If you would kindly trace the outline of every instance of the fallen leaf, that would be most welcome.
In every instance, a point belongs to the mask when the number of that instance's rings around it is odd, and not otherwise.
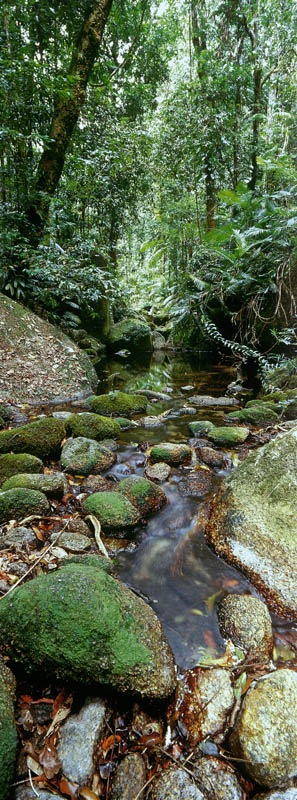
[[[103,741],[102,746],[102,750],[106,753],[117,743],[121,742],[121,737],[118,735],[112,735],[107,738],[107,739]]]
[[[96,794],[91,790],[87,787],[82,787],[80,790],[79,796],[85,800],[98,800],[98,794]]]
[[[61,781],[59,783],[59,788],[60,792],[69,796],[73,800],[77,800],[77,793],[78,785],[73,783],[64,777],[63,777]]]
[[[39,775],[44,775],[43,770],[39,763],[35,760],[32,756],[28,755],[26,761],[28,769],[30,769],[34,774]]]
[[[47,743],[39,755],[39,762],[43,767],[45,776],[50,779],[59,773],[61,769],[61,763],[58,757],[55,747]]]

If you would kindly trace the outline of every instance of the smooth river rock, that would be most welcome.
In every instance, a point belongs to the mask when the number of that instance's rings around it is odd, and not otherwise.
[[[173,712],[173,718],[177,712],[178,720],[186,727],[190,744],[195,745],[207,737],[216,735],[217,741],[225,727],[228,716],[234,702],[234,696],[230,674],[227,670],[216,668],[209,670],[197,667],[187,671],[182,680],[178,684],[177,694]]]
[[[165,770],[157,780],[153,782],[153,787],[151,795],[151,800],[205,800],[206,797],[195,784],[194,780],[182,769],[170,768]]]
[[[297,672],[287,669],[279,669],[254,683],[245,696],[241,710],[236,720],[229,742],[232,754],[245,760],[245,768],[249,776],[261,785],[269,787],[277,786],[297,774]]]
[[[60,738],[57,750],[58,757],[61,762],[63,774],[72,781],[81,785],[87,783],[92,776],[95,768],[94,759],[95,749],[102,734],[105,726],[106,706],[104,701],[96,698],[87,700],[81,710],[76,714],[71,714],[65,722],[60,728]]]
[[[240,568],[261,591],[272,609],[297,619],[296,563],[297,557],[297,519],[296,512],[297,490],[297,427],[292,430],[278,436],[263,447],[252,452],[224,481],[212,509],[207,527],[207,538],[219,555]]]
[[[251,660],[265,661],[269,661],[271,657],[273,646],[273,638],[271,618],[268,610],[264,603],[259,599],[250,595],[241,595],[231,594],[224,598],[218,607],[218,615],[219,625],[222,636],[226,639],[231,639],[234,645],[250,655]]]
[[[113,781],[111,795],[111,800],[134,800],[142,789],[146,782],[146,769],[144,760],[140,754],[132,752],[125,756],[117,768],[114,780]]]
[[[224,763],[221,759],[212,757],[202,757],[196,762],[194,772],[195,778],[201,791],[212,800],[242,800],[243,791],[238,779],[233,769],[230,764]]]

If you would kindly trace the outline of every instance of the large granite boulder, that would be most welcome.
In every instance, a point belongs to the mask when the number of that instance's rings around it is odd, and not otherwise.
[[[140,520],[140,511],[124,496],[115,491],[103,491],[93,493],[85,500],[83,505],[84,511],[88,514],[94,514],[100,522],[105,532],[130,528],[135,526]]]
[[[76,681],[84,686],[101,684],[113,687],[120,691],[134,692],[148,698],[165,698],[171,694],[176,684],[174,659],[158,619],[150,607],[124,585],[109,575],[101,567],[95,556],[82,560],[71,559],[57,571],[36,578],[18,587],[10,594],[2,598],[0,606],[0,641],[2,649],[27,672],[36,672],[51,679],[55,676],[59,679]]]
[[[91,474],[97,474],[111,468],[116,461],[116,456],[113,452],[103,445],[91,439],[83,437],[69,438],[63,446],[61,457],[61,465],[64,470],[69,473],[87,476]]]
[[[150,328],[145,322],[136,320],[136,319],[125,318],[113,326],[109,334],[108,345],[108,349],[113,353],[127,348],[133,355],[139,355],[145,352],[153,352],[153,347],[152,336]]]
[[[297,524],[296,511],[297,489],[297,427],[288,432],[278,436],[263,447],[254,451],[225,479],[214,502],[207,527],[207,538],[218,554],[244,571],[262,592],[273,609],[297,619],[296,559],[297,555]]]
[[[253,684],[245,696],[241,710],[236,719],[234,728],[229,741],[232,752],[235,756],[243,759],[245,768],[249,776],[259,784],[269,787],[277,786],[297,774],[297,675],[295,671],[287,669],[280,669]]]
[[[2,373],[0,377],[0,397],[10,402],[29,401],[37,401],[88,394],[97,387],[98,380],[95,370],[87,354],[83,351],[60,330],[10,298],[0,294],[0,351],[2,367]]]
[[[248,654],[251,660],[261,662],[270,660],[273,647],[273,638],[271,618],[267,608],[263,602],[259,599],[250,595],[244,595],[230,594],[221,601],[218,610],[218,618],[220,630],[223,637],[228,640],[231,639],[234,645]]]
[[[101,441],[107,438],[116,438],[120,435],[121,427],[119,423],[115,420],[109,419],[108,417],[93,413],[87,412],[70,415],[66,422],[66,429],[72,436],[85,437],[99,441]]]
[[[164,491],[154,483],[143,477],[137,476],[131,476],[121,481],[117,487],[117,491],[122,494],[137,508],[141,515],[142,518],[161,509],[161,507],[167,503],[167,498]]]

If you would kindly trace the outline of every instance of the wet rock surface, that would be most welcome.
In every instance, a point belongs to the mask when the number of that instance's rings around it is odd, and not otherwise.
[[[61,763],[63,774],[71,780],[80,785],[86,784],[91,777],[94,771],[94,760],[95,752],[100,736],[102,736],[106,723],[106,705],[104,701],[100,699],[88,699],[77,714],[72,714],[60,728],[60,738],[57,753]]]
[[[230,745],[233,754],[245,760],[245,768],[249,776],[261,785],[273,787],[287,780],[297,774],[297,675],[295,671],[286,669],[281,669],[254,683],[245,696],[241,710],[236,720],[234,729],[230,738]]]
[[[198,469],[193,472],[189,472],[179,483],[179,491],[183,496],[194,497],[206,497],[209,493],[212,487],[213,479],[212,473],[203,469]]]
[[[261,590],[271,607],[283,613],[288,613],[297,618],[297,597],[295,583],[297,547],[296,504],[297,480],[297,428],[278,436],[263,447],[251,453],[225,480],[214,505],[207,528],[208,538],[218,553],[243,569]]]
[[[232,594],[223,599],[218,608],[218,617],[220,629],[222,634],[226,639],[230,639],[234,644],[245,652],[249,654],[251,660],[269,661],[272,653],[273,644],[272,625],[270,616],[267,608],[264,603],[257,598],[247,595],[238,595]]]
[[[171,469],[169,465],[165,463],[160,462],[152,465],[149,465],[145,468],[144,473],[149,480],[159,482],[161,483],[167,481],[171,473]]]
[[[230,673],[223,669],[216,668],[209,670],[203,670],[203,668],[194,668],[186,673],[183,681],[178,682],[177,696],[175,703],[175,709],[178,713],[178,719],[185,727],[190,744],[195,745],[207,737],[216,735],[216,739],[224,737],[224,729],[234,701],[234,697]]]

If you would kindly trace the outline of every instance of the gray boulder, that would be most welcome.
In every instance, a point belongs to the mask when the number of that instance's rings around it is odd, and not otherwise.
[[[297,553],[297,528],[296,509],[297,487],[297,427],[292,430],[278,436],[263,447],[252,452],[224,481],[212,509],[207,529],[207,537],[218,554],[244,571],[262,592],[273,609],[297,618],[296,563]]]
[[[269,787],[277,786],[297,774],[297,672],[287,669],[280,669],[254,683],[248,691],[244,699],[240,713],[236,719],[235,726],[230,738],[230,745],[232,753],[236,756],[245,760],[245,768],[249,776],[261,785]]]
[[[108,349],[114,353],[123,349],[127,349],[133,354],[138,355],[144,352],[152,352],[153,348],[152,335],[149,326],[144,322],[129,318],[125,318],[113,326],[109,334],[108,343]]]
[[[78,713],[70,715],[60,729],[60,738],[57,753],[62,766],[62,772],[68,779],[81,785],[87,783],[92,777],[95,766],[94,762],[95,750],[98,743],[99,739],[103,733],[106,722],[106,705],[104,701],[100,699],[88,699]]]
[[[90,439],[83,437],[69,438],[63,447],[61,457],[61,465],[64,470],[72,474],[77,474],[86,476],[92,473],[95,474],[108,470],[116,461],[116,455],[106,447]]]
[[[267,608],[263,602],[257,598],[250,595],[240,595],[232,594],[223,599],[219,606],[218,613],[219,626],[221,633],[225,639],[231,639],[233,644],[249,654],[252,660],[265,661],[269,661],[271,657],[273,646],[273,636],[271,619]]]
[[[153,787],[151,795],[151,800],[205,800],[205,797],[192,779],[183,769],[169,768],[163,772],[159,778],[153,783]]]
[[[194,775],[200,789],[205,795],[213,800],[242,800],[242,788],[236,775],[230,764],[224,763],[221,759],[210,757],[203,757],[198,760],[195,765]]]

